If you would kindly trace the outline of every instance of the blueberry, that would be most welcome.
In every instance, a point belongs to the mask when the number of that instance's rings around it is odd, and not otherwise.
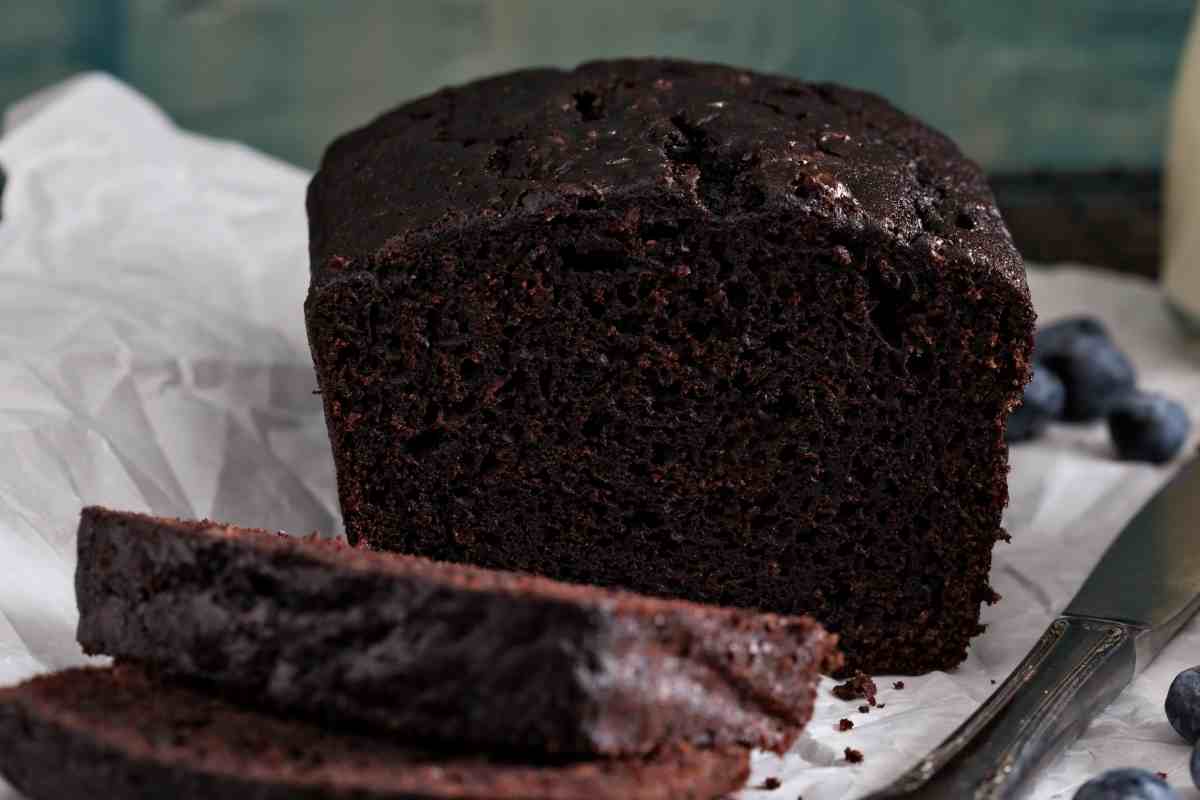
[[[1031,382],[1026,385],[1022,402],[1009,417],[1006,434],[1008,441],[1013,442],[1028,440],[1040,435],[1050,420],[1061,417],[1065,405],[1066,393],[1064,385],[1056,375],[1041,364],[1035,364]]]
[[[1088,421],[1103,417],[1117,399],[1135,389],[1136,375],[1132,362],[1107,338],[1097,335],[1080,335],[1066,341],[1061,348],[1045,358],[1043,363],[1061,379],[1066,389],[1065,419],[1076,421]]]
[[[1194,784],[1200,789],[1200,748],[1194,748],[1189,763],[1190,772]]]
[[[1175,677],[1168,691],[1165,703],[1165,710],[1168,720],[1177,733],[1190,743],[1194,744],[1200,736],[1200,666],[1184,670]]]
[[[1078,316],[1058,320],[1038,329],[1035,338],[1034,358],[1040,361],[1060,354],[1069,342],[1083,336],[1096,336],[1106,339],[1110,338],[1106,328],[1097,318],[1086,316]]]
[[[1162,395],[1154,393],[1136,392],[1119,399],[1110,409],[1108,415],[1109,431],[1118,455],[1121,459],[1154,463],[1165,463],[1179,452],[1189,435],[1191,424],[1186,410],[1178,403]]]
[[[1178,795],[1169,785],[1152,773],[1141,769],[1114,769],[1106,772],[1082,785],[1075,793],[1074,800],[1178,800]]]

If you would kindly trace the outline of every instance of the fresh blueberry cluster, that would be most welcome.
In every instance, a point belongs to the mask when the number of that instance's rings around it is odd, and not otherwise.
[[[1036,335],[1034,372],[1021,404],[1009,418],[1007,437],[1010,442],[1026,441],[1040,435],[1051,421],[1089,422],[1105,418],[1119,459],[1163,463],[1174,457],[1187,441],[1191,425],[1186,410],[1178,403],[1160,394],[1138,390],[1136,371],[1129,359],[1115,344],[1104,325],[1096,319],[1084,316],[1064,319],[1042,328]]]
[[[1200,736],[1200,665],[1185,670],[1178,674],[1171,684],[1165,702],[1166,716],[1171,725],[1182,738],[1194,747],[1190,762],[1190,771],[1193,782],[1200,788],[1200,747],[1196,746]],[[1081,786],[1074,796],[1075,800],[1171,800],[1178,796],[1160,777],[1142,769],[1115,769],[1104,773]]]

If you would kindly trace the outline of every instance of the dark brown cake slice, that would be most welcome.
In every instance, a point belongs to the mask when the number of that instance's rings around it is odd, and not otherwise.
[[[548,763],[509,763],[488,757],[421,750],[376,737],[333,732],[311,724],[249,711],[193,687],[159,679],[130,664],[108,669],[75,669],[33,679],[17,687],[0,690],[0,773],[31,800],[119,800],[245,798],[260,800],[319,800],[338,798],[371,800],[710,800],[742,786],[749,773],[748,751],[735,747],[702,750],[679,745],[644,758]]]
[[[979,604],[994,599],[987,578],[1007,496],[1005,422],[1028,377],[1034,318],[1022,266],[981,172],[949,140],[869,93],[720,66],[658,60],[590,63],[572,71],[529,70],[444,90],[399,107],[331,145],[308,191],[312,283],[305,310],[349,538],[380,548],[720,604],[813,615],[841,635],[849,663],[866,671],[913,672],[956,665],[979,627]]]
[[[303,712],[333,721],[365,723],[405,737],[525,752],[641,754],[678,740],[707,745],[733,743],[785,751],[811,716],[819,671],[837,666],[836,639],[811,620],[695,605],[349,547],[334,541],[95,509],[83,510],[78,533],[77,595],[80,612],[78,638],[86,653],[131,658],[225,685],[285,712]]]

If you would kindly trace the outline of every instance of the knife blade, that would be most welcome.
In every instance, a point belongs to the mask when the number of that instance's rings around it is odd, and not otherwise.
[[[1095,715],[1105,708],[1160,651],[1200,607],[1200,546],[1195,535],[1200,528],[1200,460],[1192,460],[1133,517],[1100,559],[1062,615],[1052,623],[1020,665],[967,721],[925,758],[888,787],[869,796],[868,800],[891,798],[933,798],[985,800],[1013,800],[1028,792],[1033,775],[1076,739]]]

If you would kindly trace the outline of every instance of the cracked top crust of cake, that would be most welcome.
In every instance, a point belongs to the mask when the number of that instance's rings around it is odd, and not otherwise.
[[[570,72],[553,69],[525,70],[437,92],[385,114],[367,126],[342,137],[330,147],[309,190],[310,254],[315,285],[348,271],[437,264],[429,245],[470,226],[502,226],[529,215],[550,218],[592,208],[630,206],[630,217],[644,217],[649,211],[629,199],[655,196],[665,217],[689,211],[720,216],[764,214],[788,207],[859,235],[866,230],[892,242],[927,251],[935,263],[966,269],[995,270],[1025,291],[1024,269],[980,169],[962,156],[954,143],[874,95],[831,84],[814,84],[715,65],[666,60],[642,59],[587,63]],[[645,226],[646,219],[630,218],[630,227]]]

